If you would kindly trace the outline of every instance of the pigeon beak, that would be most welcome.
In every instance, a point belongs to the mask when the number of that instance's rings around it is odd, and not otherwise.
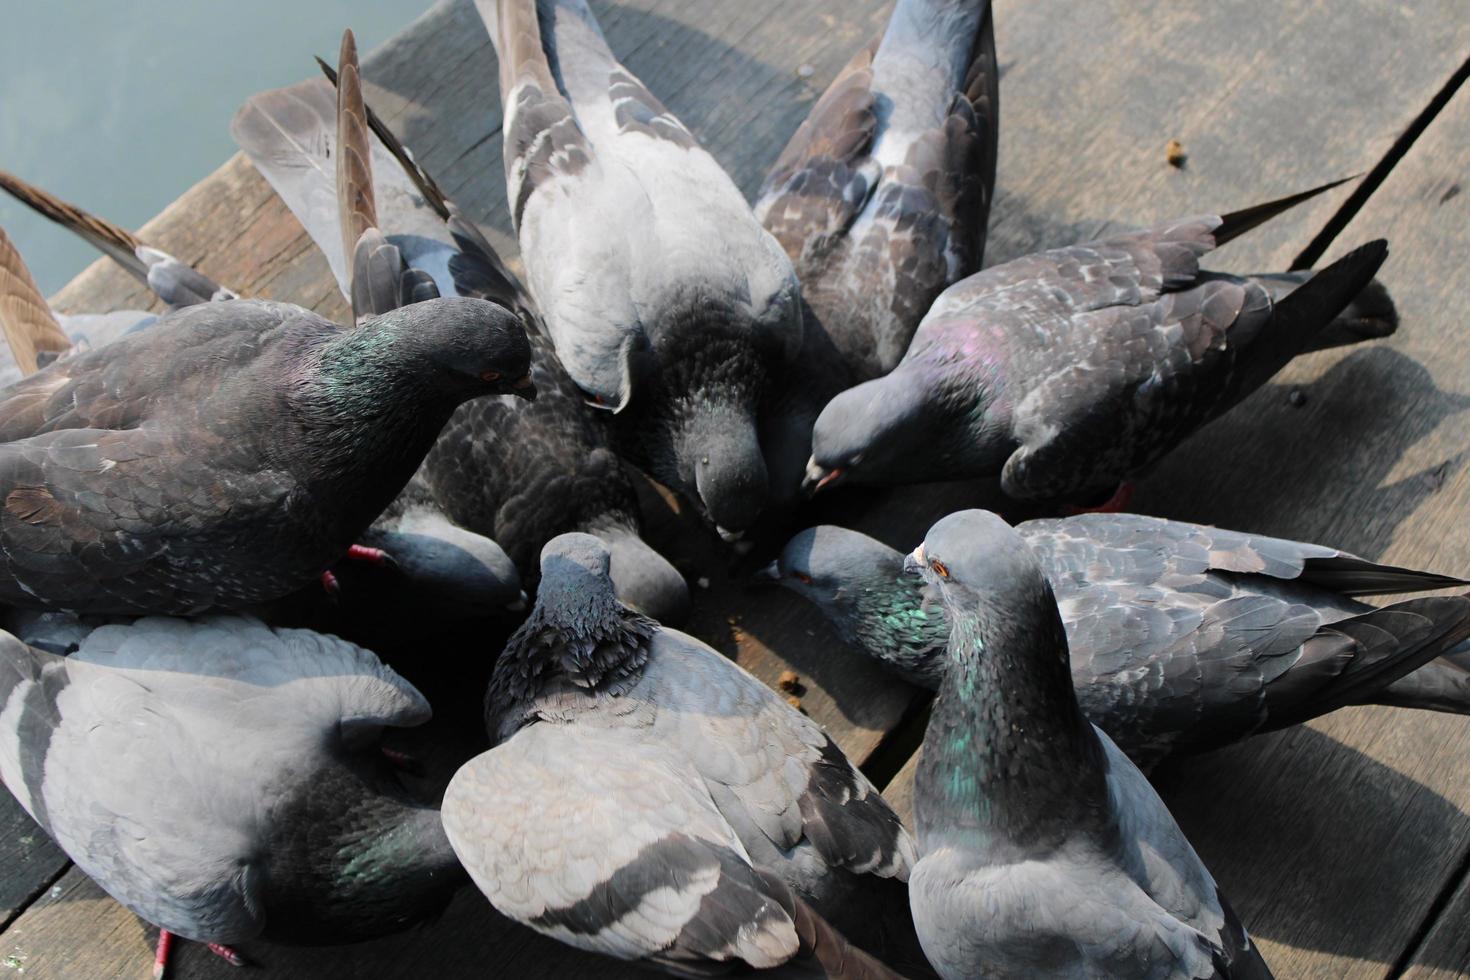
[[[781,582],[783,577],[780,570],[779,561],[773,561],[758,569],[752,574],[751,581],[754,585],[765,585]]]
[[[924,548],[921,543],[912,553],[906,555],[904,561],[904,571],[909,574],[919,574],[925,566]]]
[[[727,544],[735,545],[736,543],[740,542],[744,535],[744,531],[726,529],[717,525],[715,529],[721,540]]]
[[[814,457],[807,464],[805,477],[802,486],[803,491],[809,496],[813,495],[829,485],[839,480],[844,476],[846,471],[840,468],[828,469],[816,463]]]
[[[529,374],[513,382],[512,385],[512,393],[528,401],[535,401],[537,394],[537,390]]]
[[[519,613],[525,611],[528,605],[528,597],[525,591],[522,589],[519,593],[518,598],[505,606],[506,611],[515,613]]]

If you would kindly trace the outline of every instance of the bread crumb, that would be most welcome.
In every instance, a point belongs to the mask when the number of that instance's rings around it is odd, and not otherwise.
[[[1166,145],[1166,159],[1169,165],[1176,168],[1183,168],[1188,158],[1183,146],[1179,139],[1170,139]]]

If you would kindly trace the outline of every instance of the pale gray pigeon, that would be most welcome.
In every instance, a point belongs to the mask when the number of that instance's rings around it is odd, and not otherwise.
[[[760,225],[731,179],[685,128],[611,52],[585,0],[476,0],[499,57],[507,194],[530,289],[567,373],[596,403],[615,412],[614,427],[624,452],[649,474],[690,499],[728,537],[749,529],[765,505],[769,485],[757,433],[757,410],[772,371],[798,354],[802,335],[797,277],[778,243]]]
[[[547,543],[535,608],[496,662],[485,707],[493,749],[460,768],[444,797],[444,821],[452,844],[472,877],[499,912],[571,945],[687,975],[792,964],[809,970],[811,956],[830,970],[835,954],[861,975],[890,976],[823,928],[816,944],[801,923],[804,917],[862,929],[853,939],[901,970],[927,970],[910,931],[903,886],[913,846],[897,816],[822,730],[774,692],[702,642],[634,613],[617,600],[609,576],[610,551],[590,534],[567,534]]]
[[[68,658],[42,651],[0,632],[0,776],[19,802],[80,868],[123,905],[163,930],[160,952],[166,953],[169,933],[211,944],[232,944],[260,937],[288,943],[331,944],[376,938],[439,913],[464,879],[436,809],[417,803],[404,789],[380,740],[385,729],[422,725],[431,713],[421,694],[369,652],[334,637],[301,630],[273,629],[246,617],[212,616],[195,622],[157,617],[94,629]]]

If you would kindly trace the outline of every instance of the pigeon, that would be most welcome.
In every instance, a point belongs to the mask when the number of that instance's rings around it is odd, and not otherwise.
[[[700,641],[635,613],[617,600],[609,577],[610,551],[599,538],[575,532],[552,539],[541,553],[541,583],[534,608],[496,663],[486,699],[486,724],[493,747],[458,770],[445,793],[442,816],[451,843],[470,875],[498,912],[577,948],[645,962],[684,976],[779,966],[795,958],[845,959],[853,972],[833,971],[832,976],[893,976],[854,951],[825,949],[836,938],[827,927],[802,925],[826,920],[838,930],[859,927],[863,946],[904,972],[928,972],[909,927],[904,881],[913,846],[898,816],[820,728],[770,689]]]
[[[1189,218],[1143,231],[1026,256],[979,272],[947,289],[925,315],[904,358],[892,373],[843,392],[826,405],[815,425],[807,485],[815,490],[842,480],[875,485],[998,476],[1004,493],[1013,498],[1087,503],[1112,494],[1129,478],[1262,384],[1313,341],[1365,287],[1388,253],[1386,243],[1376,240],[1351,252],[1288,292],[1281,282],[1201,271],[1198,258],[1284,210],[1331,185],[1227,215]]]
[[[479,617],[492,611],[524,609],[525,597],[511,560],[494,541],[453,526],[429,513],[423,499],[412,506],[411,527],[400,529],[409,505],[406,501],[373,524],[337,563],[321,575],[336,612],[350,619],[371,619],[387,625],[412,612],[420,623],[427,618],[438,624]],[[151,287],[158,283],[160,298],[174,308],[239,298],[233,290],[219,286],[196,269],[141,241],[129,232],[12,175],[0,173],[0,186],[39,212],[98,246]],[[152,326],[158,316],[140,310],[56,318],[73,344],[65,356],[106,344],[124,334]],[[8,383],[35,370],[0,364],[0,381]],[[294,598],[305,601],[307,607],[320,606],[321,593],[310,585]],[[140,266],[117,257],[135,254],[154,259],[152,266]],[[35,300],[23,300],[26,309],[36,309]],[[342,580],[349,581],[351,589],[344,594]],[[22,296],[7,289],[0,296]],[[132,243],[131,253],[117,243]]]
[[[1071,651],[1073,681],[1081,708],[1136,764],[1148,770],[1170,756],[1205,751],[1255,734],[1295,725],[1348,704],[1400,702],[1394,686],[1424,670],[1434,677],[1454,668],[1434,659],[1470,634],[1470,599],[1460,596],[1409,599],[1379,610],[1353,598],[1362,595],[1412,592],[1466,585],[1456,578],[1371,563],[1344,552],[1309,544],[1137,515],[1087,514],[1019,523],[1014,530],[1033,553],[1056,596]],[[823,525],[797,534],[766,573],[819,607],[847,642],[921,687],[939,689],[948,668],[949,621],[937,590],[903,571],[902,554],[856,531]],[[1470,714],[1470,700],[1462,695],[1452,710]],[[974,542],[976,556],[987,538]]]
[[[803,342],[798,282],[790,261],[774,238],[761,227],[734,183],[684,126],[612,54],[585,0],[476,0],[499,57],[508,198],[529,286],[562,363],[575,383],[597,404],[613,411],[619,449],[648,474],[685,496],[728,539],[738,537],[758,519],[770,491],[756,417],[772,371],[796,356]]]
[[[448,199],[392,132],[366,106],[346,117],[379,135],[353,139],[370,147],[360,172],[369,175],[376,219],[408,268],[428,274],[439,295],[477,296],[514,309],[527,324],[538,399],[488,398],[467,402],[456,410],[406,492],[416,497],[415,509],[436,509],[444,522],[482,534],[509,552],[527,589],[535,588],[540,546],[559,533],[578,529],[600,535],[614,551],[613,575],[621,599],[659,620],[680,621],[689,611],[688,587],[679,572],[641,538],[641,515],[634,488],[611,446],[601,412],[589,407],[557,358],[529,296],[483,235]],[[331,85],[319,79],[253,96],[237,114],[231,128],[237,141],[325,253],[347,297],[353,294],[339,233],[338,204],[332,168],[338,116]]]
[[[937,591],[953,626],[947,668],[930,718],[915,779],[914,812],[920,856],[910,879],[911,908],[923,948],[942,978],[1017,977],[1269,978],[1271,973],[1207,870],[1143,774],[1081,711],[1068,670],[1068,642],[1051,588],[1027,543],[994,514],[968,510],[941,519],[905,563]]]
[[[904,0],[896,6],[883,38],[862,48],[817,103],[770,172],[754,207],[757,216],[791,257],[802,285],[803,335],[800,356],[775,371],[762,408],[760,431],[770,485],[769,520],[789,534],[787,519],[801,501],[814,424],[823,407],[842,390],[894,368],[925,311],[943,288],[979,268],[995,174],[998,110],[995,50],[988,3],[982,0]]]
[[[215,614],[194,622],[155,616],[90,631],[70,657],[60,657],[0,632],[0,776],[18,801],[80,868],[123,905],[160,928],[160,973],[173,934],[211,944],[233,944],[256,938],[299,944],[330,944],[371,939],[439,913],[464,880],[436,809],[418,803],[404,790],[380,738],[385,729],[422,725],[431,713],[421,694],[368,651],[334,637],[302,630],[273,629],[249,617]]]
[[[786,147],[762,187],[754,211],[793,260],[809,310],[805,330],[829,334],[854,380],[869,380],[895,369],[923,315],[945,288],[980,269],[995,180],[998,141],[999,89],[992,16],[988,0],[898,0],[882,37],[860,50],[830,85]]]
[[[0,602],[85,613],[192,614],[216,607],[240,608],[278,598],[308,583],[339,558],[407,482],[454,408],[469,397],[507,392],[535,396],[528,376],[530,349],[518,319],[492,303],[457,298],[414,304],[347,331],[297,306],[263,301],[231,300],[187,306],[109,344],[56,362],[0,391]]]

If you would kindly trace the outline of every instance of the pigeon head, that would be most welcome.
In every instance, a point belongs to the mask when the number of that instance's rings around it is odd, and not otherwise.
[[[677,623],[686,618],[690,607],[689,591],[685,579],[673,565],[632,530],[621,527],[597,530],[596,534],[606,545],[610,553],[610,575],[617,597],[627,606],[653,619],[666,623]]]
[[[533,616],[553,624],[579,629],[593,629],[604,620],[617,618],[621,608],[610,573],[612,561],[611,551],[601,539],[591,534],[575,532],[556,536],[543,547],[540,558],[541,577]]]
[[[738,313],[710,305],[692,304],[663,326],[667,333],[657,342],[658,368],[634,394],[627,409],[616,414],[616,424],[622,450],[651,476],[685,496],[729,539],[751,528],[765,507],[768,493],[768,478],[757,432],[757,411],[765,386],[768,353]]]
[[[393,568],[381,571],[380,577],[390,578],[402,592],[399,603],[412,602],[419,615],[432,615],[440,619],[464,619],[524,610],[527,599],[512,559],[495,541],[451,523],[441,513],[425,508],[408,509],[391,530],[370,529],[362,538],[363,543],[383,550],[393,559]],[[351,594],[344,581],[343,595]],[[339,563],[356,567],[362,562]]]
[[[995,360],[964,345],[964,333],[973,327],[967,321],[925,323],[924,346],[912,348],[894,372],[841,392],[828,403],[815,422],[805,487],[811,492],[841,480],[876,485],[956,480],[998,474],[1015,448],[1009,406]]]
[[[764,571],[767,577],[827,610],[838,612],[851,606],[845,600],[865,590],[878,589],[888,590],[905,575],[903,554],[860,532],[829,525],[822,525],[802,531],[789,540],[779,557]],[[919,586],[918,579],[910,579],[915,592]]]
[[[951,611],[997,621],[1029,618],[1031,611],[1050,602],[1052,619],[1059,619],[1051,589],[1037,557],[1022,537],[999,517],[988,511],[973,509],[950,514],[931,527],[923,543],[905,559],[905,568],[936,588]]]
[[[699,501],[710,519],[726,538],[737,536],[753,524],[765,506],[768,492],[768,478],[755,427],[748,419],[735,418],[724,413],[713,413],[694,420],[686,433],[682,457],[690,473],[688,480],[694,487]]]
[[[804,485],[811,493],[841,481],[877,484],[917,481],[915,466],[924,469],[922,458],[935,444],[939,414],[929,391],[909,377],[897,373],[842,391],[827,404],[818,417],[812,433],[812,456]]]
[[[485,300],[450,296],[407,305],[364,323],[355,333],[368,337],[387,335],[418,353],[434,374],[433,382],[462,399],[488,394],[510,394],[533,401],[537,392],[530,378],[531,348],[522,321],[508,310]]]
[[[860,532],[826,525],[803,530],[789,541],[778,558],[762,574],[816,605],[848,643],[893,669],[913,683],[936,688],[943,669],[943,653],[949,630],[942,608],[918,577],[905,571],[903,554]]]
[[[602,540],[590,534],[575,532],[556,536],[543,547],[540,563],[541,579],[532,613],[510,638],[494,669],[486,701],[486,727],[495,742],[510,736],[525,720],[524,706],[548,689],[557,690],[566,684],[587,691],[606,691],[634,681],[647,661],[649,639],[657,630],[658,624],[620,604],[611,578],[612,552]]]

